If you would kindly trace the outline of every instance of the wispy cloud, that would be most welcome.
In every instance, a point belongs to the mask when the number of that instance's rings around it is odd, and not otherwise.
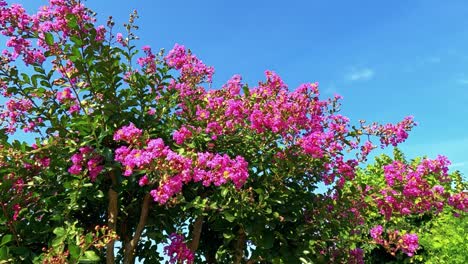
[[[431,57],[427,57],[424,61],[426,63],[437,63],[441,62],[441,58],[437,56],[429,56]]]
[[[346,76],[346,79],[350,81],[366,81],[372,79],[375,74],[375,72],[373,69],[369,68],[364,68],[360,69],[356,69],[354,70]]]
[[[443,57],[432,55],[433,56],[428,56],[420,58],[414,58],[412,61],[406,62],[408,64],[404,66],[403,71],[403,72],[407,73],[411,73],[426,67],[433,67],[440,63],[443,63]]]
[[[339,94],[339,92],[335,84],[336,83],[330,83],[329,85],[325,86],[325,88],[324,93],[328,95],[332,95]]]
[[[457,83],[461,84],[462,85],[468,85],[468,78],[459,78],[458,80],[457,78]]]
[[[450,165],[451,168],[463,167],[468,164],[468,162],[464,161],[466,162],[457,162]]]

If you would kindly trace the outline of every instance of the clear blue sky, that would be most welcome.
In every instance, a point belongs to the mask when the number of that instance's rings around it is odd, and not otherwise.
[[[354,120],[363,119],[370,121],[395,122],[407,115],[413,115],[419,124],[402,147],[409,157],[424,155],[434,157],[438,154],[447,155],[453,162],[452,168],[468,174],[468,63],[468,6],[467,0],[357,1],[334,0],[272,1],[213,1],[109,0],[88,0],[87,5],[98,12],[99,19],[104,24],[107,16],[113,15],[118,24],[124,23],[133,9],[137,9],[141,17],[139,21],[141,45],[147,44],[156,49],[163,47],[169,50],[177,42],[188,47],[206,63],[215,67],[214,85],[220,87],[232,74],[241,74],[246,82],[253,85],[264,78],[263,71],[269,68],[281,75],[292,90],[302,82],[319,81],[324,96],[332,96],[335,92],[344,96],[343,113]],[[31,9],[41,5],[46,1],[16,0]]]

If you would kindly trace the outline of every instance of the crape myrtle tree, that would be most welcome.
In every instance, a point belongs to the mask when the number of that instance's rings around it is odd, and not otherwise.
[[[111,17],[103,27],[96,24],[95,14],[78,0],[51,0],[36,13],[30,14],[20,5],[0,1],[0,31],[8,39],[0,60],[0,89],[5,99],[0,114],[0,192],[0,262],[76,263],[81,262],[134,263],[136,258],[152,264],[164,261],[157,244],[165,244],[163,251],[171,263],[237,263],[362,262],[372,243],[377,243],[390,253],[417,254],[419,238],[413,229],[394,234],[370,228],[366,219],[378,223],[374,215],[382,213],[381,226],[390,227],[388,214],[420,215],[429,210],[454,210],[461,214],[466,212],[466,193],[448,188],[453,180],[447,172],[448,161],[444,159],[425,160],[423,171],[411,178],[408,166],[394,172],[395,194],[365,193],[366,185],[354,180],[358,167],[376,146],[395,146],[405,140],[415,123],[409,117],[396,124],[384,124],[359,122],[353,126],[345,116],[339,114],[339,97],[321,100],[317,83],[306,83],[291,91],[275,72],[267,71],[265,80],[250,88],[236,74],[219,89],[208,88],[214,71],[181,45],[177,45],[166,54],[146,46],[138,50],[135,45],[136,13],[131,15],[123,33],[116,32]],[[16,132],[21,130],[35,140],[34,144],[18,141]],[[400,190],[408,186],[424,192],[410,196]],[[317,186],[323,183],[331,187],[327,193],[317,193]],[[387,202],[388,196],[395,197],[395,202]],[[372,208],[372,202],[384,204]],[[434,175],[429,182],[426,175]]]
[[[366,263],[468,263],[468,236],[466,232],[468,227],[467,202],[467,182],[463,180],[459,172],[453,172],[449,174],[447,169],[448,161],[445,157],[440,156],[433,160],[426,158],[418,158],[408,161],[399,149],[394,149],[394,158],[383,154],[377,157],[374,164],[358,169],[354,180],[345,184],[341,194],[359,204],[354,210],[359,210],[357,215],[362,218],[362,224],[347,234],[350,239],[356,241],[357,247],[362,249]]]

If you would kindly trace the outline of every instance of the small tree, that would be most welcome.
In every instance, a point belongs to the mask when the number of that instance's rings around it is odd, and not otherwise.
[[[156,244],[171,240],[164,250],[171,262],[244,263],[276,263],[361,261],[363,257],[353,240],[344,235],[360,226],[365,219],[358,209],[359,202],[341,188],[347,184],[359,188],[354,178],[358,167],[375,147],[370,140],[379,140],[382,147],[402,143],[415,123],[410,117],[397,124],[376,124],[351,126],[348,118],[339,114],[339,97],[321,100],[317,83],[307,83],[290,92],[277,74],[266,71],[266,79],[251,89],[236,75],[220,89],[207,89],[214,71],[181,45],[177,45],[166,55],[145,45],[140,56],[134,44],[137,13],[131,15],[124,34],[114,32],[112,19],[104,26],[96,26],[94,13],[77,0],[52,0],[36,14],[29,14],[19,5],[8,5],[0,0],[0,31],[9,38],[0,63],[0,89],[7,100],[1,112],[0,171],[2,176],[0,199],[3,212],[0,216],[0,259],[8,261],[55,263],[91,261],[134,263],[136,256],[151,263],[161,261]],[[12,136],[18,128],[35,138],[35,144],[17,141]],[[466,203],[465,193],[444,197],[458,204]],[[316,192],[319,183],[330,185],[330,191],[324,194]],[[416,203],[413,198],[401,202]],[[414,249],[401,248],[406,253]]]

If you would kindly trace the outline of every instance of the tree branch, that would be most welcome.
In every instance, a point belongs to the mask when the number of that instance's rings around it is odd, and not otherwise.
[[[244,255],[244,251],[246,240],[246,235],[244,230],[242,226],[241,226],[238,232],[238,238],[235,245],[235,249],[234,262],[232,263],[239,264],[242,262]]]
[[[135,233],[133,237],[129,243],[125,246],[124,257],[124,264],[133,264],[135,255],[134,255],[136,247],[140,239],[142,233],[147,221],[149,209],[150,204],[152,199],[151,194],[147,193],[144,198],[142,204],[139,222],[135,231]]]
[[[192,236],[192,240],[190,245],[190,249],[194,254],[197,250],[199,245],[200,239],[203,223],[203,216],[201,215],[197,217],[193,225]]]
[[[112,184],[108,192],[109,199],[108,208],[108,226],[112,231],[116,232],[117,221],[118,211],[118,193],[112,188],[116,186],[117,182],[115,175],[112,170],[109,175],[111,176]],[[115,240],[111,240],[107,245],[106,250],[106,264],[114,264],[115,262],[114,252]]]

